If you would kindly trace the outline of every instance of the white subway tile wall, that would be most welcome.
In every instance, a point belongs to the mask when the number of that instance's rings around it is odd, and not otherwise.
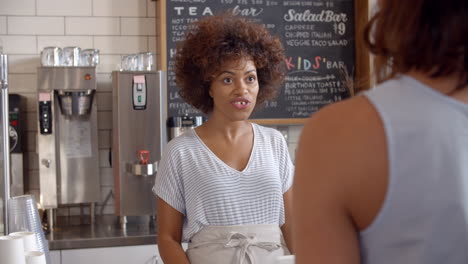
[[[109,73],[100,73],[98,72],[96,77],[97,79],[97,90],[101,92],[104,91],[112,92],[112,75]]]
[[[40,65],[40,59],[38,55],[36,54],[31,54],[27,55],[9,55],[9,73],[12,74],[16,73],[19,74],[29,73],[32,74],[36,74],[37,70],[37,67],[41,66]]]
[[[147,17],[147,0],[93,0],[93,16],[111,16],[134,17]]]
[[[122,54],[135,53],[148,50],[148,41],[147,37],[133,36],[94,36],[94,43],[95,47],[101,51],[101,54]]]
[[[112,170],[109,161],[109,152],[111,147],[112,127],[112,85],[111,72],[119,69],[121,55],[147,51],[155,52],[158,61],[157,42],[159,30],[156,25],[156,2],[151,0],[0,0],[0,42],[5,53],[9,54],[10,61],[9,76],[11,93],[20,93],[26,101],[25,110],[25,186],[26,192],[39,196],[38,156],[36,152],[37,128],[37,74],[37,68],[40,64],[40,52],[47,46],[92,48],[100,49],[101,61],[97,69],[97,87],[99,158],[101,181],[101,201],[96,208],[98,213],[114,214],[114,184]],[[302,126],[278,126],[287,137],[291,154],[293,158]],[[65,212],[59,212],[59,215],[80,214],[80,208],[71,208]]]
[[[7,18],[8,32],[9,35],[64,35],[64,17],[43,17],[35,16],[37,17],[21,16],[12,16]]]
[[[0,16],[0,34],[7,34],[7,21],[5,16]]]
[[[155,18],[125,18],[125,17],[121,19],[121,27],[122,35],[142,35],[155,36],[156,32],[155,27],[156,29],[156,22]]]
[[[111,145],[111,131],[109,130],[100,130],[98,133],[98,139],[99,149],[110,149]]]
[[[74,0],[37,0],[37,15],[42,16],[92,16],[92,0],[82,0],[78,1]]]
[[[15,74],[11,73],[8,77],[9,85],[9,92],[12,93],[31,93],[36,92],[37,83],[37,79],[36,74],[32,73],[33,74]]]
[[[10,16],[15,15],[23,15],[34,16],[36,13],[36,0],[4,0],[0,1],[0,15],[8,15]]]
[[[98,111],[98,129],[101,130],[111,130],[112,128],[112,112],[110,111]]]
[[[100,55],[100,62],[98,66],[97,67],[97,71],[101,73],[110,73],[113,71],[119,70],[120,68],[121,56],[119,55]]]
[[[111,35],[120,35],[120,18],[110,17],[67,17],[65,20],[65,34],[68,35]]]
[[[112,111],[112,93],[110,92],[98,92],[97,95],[97,101],[98,111]]]
[[[3,53],[10,54],[38,54],[37,50],[37,36],[16,36],[4,35],[0,35],[0,41],[3,46]]]
[[[156,46],[157,48],[156,44],[157,38],[155,37],[148,37],[148,43],[149,51],[156,53],[157,53]],[[158,58],[159,57],[154,58],[157,60]],[[155,61],[155,64],[157,64],[157,61]]]
[[[156,17],[156,1],[152,0],[147,0],[147,16],[150,17]]]

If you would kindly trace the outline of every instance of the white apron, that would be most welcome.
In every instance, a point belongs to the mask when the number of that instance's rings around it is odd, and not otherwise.
[[[278,225],[273,225],[267,224],[265,225],[251,225],[229,226],[209,226],[205,227],[193,236],[188,245],[188,249],[186,252],[191,264],[268,264],[275,263],[277,257],[291,254],[290,253],[284,241],[281,230]]]

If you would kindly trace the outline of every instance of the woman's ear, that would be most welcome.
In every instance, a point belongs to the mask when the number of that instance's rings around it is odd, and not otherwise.
[[[212,93],[210,88],[209,92],[209,96],[212,98],[213,98]]]

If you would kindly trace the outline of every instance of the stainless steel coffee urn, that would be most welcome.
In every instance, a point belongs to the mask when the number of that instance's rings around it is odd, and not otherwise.
[[[49,226],[53,226],[53,209],[61,205],[72,205],[89,204],[91,221],[94,222],[94,207],[96,202],[100,201],[100,183],[98,147],[97,113],[96,98],[96,67],[38,67],[38,145],[40,193],[40,202],[45,209],[49,209]]]
[[[167,141],[165,121],[166,117],[166,101],[165,74],[161,71],[116,71],[112,73],[113,91],[113,124],[112,147],[112,162],[115,190],[115,214],[120,216],[121,224],[125,224],[130,215],[135,219],[143,219],[156,214],[156,198],[152,191],[157,167],[157,163],[160,159],[162,151]]]
[[[187,130],[192,129],[202,124],[205,120],[206,119],[202,116],[191,116],[186,115],[182,116],[177,116],[168,118],[168,122],[167,123],[169,131],[169,140],[170,140],[182,134],[187,131]]]

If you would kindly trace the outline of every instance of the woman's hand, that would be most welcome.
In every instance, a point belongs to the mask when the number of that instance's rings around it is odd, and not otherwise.
[[[294,248],[292,236],[292,188],[290,188],[283,196],[285,212],[285,224],[281,226],[282,233],[287,246],[291,254],[294,254]]]

